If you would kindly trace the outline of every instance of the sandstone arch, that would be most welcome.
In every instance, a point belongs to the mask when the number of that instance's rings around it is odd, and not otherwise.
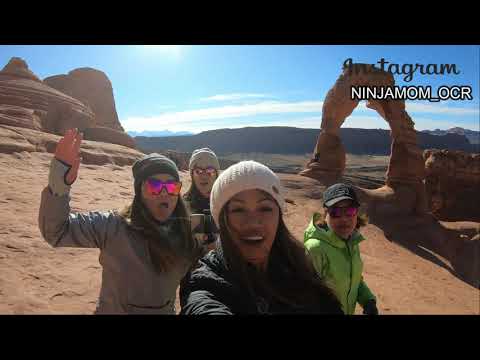
[[[381,206],[390,205],[391,212],[414,213],[424,213],[426,209],[424,180],[425,176],[425,168],[422,150],[418,147],[414,123],[405,109],[404,101],[396,100],[394,101],[368,102],[367,107],[377,111],[382,118],[390,125],[392,139],[390,163],[387,170],[385,187],[371,191],[359,188],[360,195],[371,205],[379,205],[378,201],[384,202]],[[344,68],[342,73],[328,93],[324,102],[322,112],[322,119],[320,133],[314,151],[314,156],[300,174],[317,180],[327,186],[341,180],[345,168],[346,154],[339,135],[339,131],[344,122],[359,103],[351,99],[350,91],[352,86],[393,86],[395,82],[392,74],[373,67],[367,64],[355,64],[350,68]]]

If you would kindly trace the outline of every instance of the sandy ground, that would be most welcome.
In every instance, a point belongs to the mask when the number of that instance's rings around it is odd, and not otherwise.
[[[94,249],[52,248],[42,239],[37,224],[37,218],[41,191],[47,183],[49,161],[52,155],[45,153],[0,154],[0,314],[89,314],[93,312],[100,285],[101,268],[98,262],[99,251]],[[380,312],[386,314],[480,314],[480,292],[453,275],[448,270],[433,263],[386,239],[381,228],[369,224],[362,232],[368,239],[360,245],[365,266],[364,276],[369,286],[377,294]],[[133,192],[131,167],[82,165],[78,178],[72,189],[72,210],[77,211],[124,208],[131,200]],[[287,197],[295,202],[287,205],[286,222],[300,240],[312,214],[318,207],[319,190],[314,180],[294,175],[280,174],[287,191]],[[188,173],[182,171],[181,176],[184,181],[184,190],[188,189]]]

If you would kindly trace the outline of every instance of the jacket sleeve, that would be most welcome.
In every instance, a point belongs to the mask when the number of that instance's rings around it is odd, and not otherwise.
[[[40,232],[45,240],[53,247],[72,247],[95,248],[103,249],[106,243],[107,235],[114,224],[116,220],[116,215],[112,212],[101,212],[71,213],[69,204],[70,198],[68,193],[60,196],[54,195],[48,186],[41,192],[41,199],[38,220]]]
[[[218,285],[218,280],[212,274],[211,278],[194,276],[200,271],[206,273],[205,270],[198,269],[198,265],[193,267],[182,280],[180,284],[179,294],[181,309],[180,315],[232,315],[233,311],[227,303],[226,301],[222,301],[222,297],[226,296]]]
[[[376,302],[376,298],[374,295],[368,287],[362,276],[362,279],[359,285],[357,301],[362,307],[370,300],[375,300]]]
[[[306,255],[310,258],[313,264],[316,271],[321,278],[325,277],[328,264],[328,260],[320,246],[314,244],[315,240],[311,239],[305,242]]]
[[[184,299],[182,308],[180,314],[183,315],[233,315],[231,309],[226,305],[217,299],[213,294],[208,291],[204,290],[198,290],[185,294],[186,298]]]

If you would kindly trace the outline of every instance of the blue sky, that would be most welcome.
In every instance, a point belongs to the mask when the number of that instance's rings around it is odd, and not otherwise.
[[[354,62],[375,63],[383,58],[390,63],[402,64],[456,64],[459,75],[423,75],[417,72],[409,83],[403,80],[404,75],[394,75],[397,85],[430,85],[434,90],[442,85],[468,85],[472,87],[473,100],[456,101],[450,100],[437,103],[426,101],[407,101],[407,110],[414,121],[417,130],[432,129],[446,129],[457,126],[479,131],[479,126],[480,46],[414,46],[398,45],[386,46],[304,45],[284,46],[199,46],[162,46],[154,45],[108,46],[104,45],[88,46],[12,46],[0,45],[0,67],[4,66],[12,56],[22,57],[39,78],[66,73],[78,67],[92,67],[105,72],[111,81],[120,122],[127,131],[160,130],[201,132],[205,130],[251,126],[291,126],[309,128],[320,128],[322,103],[327,92],[339,76],[343,62],[350,57]],[[347,127],[388,129],[388,124],[373,111],[367,109],[362,102],[342,126]]]

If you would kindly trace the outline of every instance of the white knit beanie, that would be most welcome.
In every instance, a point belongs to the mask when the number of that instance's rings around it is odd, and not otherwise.
[[[219,218],[221,210],[230,199],[242,191],[256,189],[265,191],[273,197],[282,211],[284,208],[284,190],[277,175],[264,165],[254,161],[243,161],[231,166],[221,173],[214,184],[210,196],[210,203],[211,213],[218,228],[219,226]]]
[[[193,169],[198,162],[202,162],[202,164],[205,164],[214,168],[218,171],[220,170],[220,167],[218,159],[216,155],[211,149],[207,148],[200,148],[202,149],[198,149],[194,150],[190,159],[189,166],[189,170],[193,170]]]

